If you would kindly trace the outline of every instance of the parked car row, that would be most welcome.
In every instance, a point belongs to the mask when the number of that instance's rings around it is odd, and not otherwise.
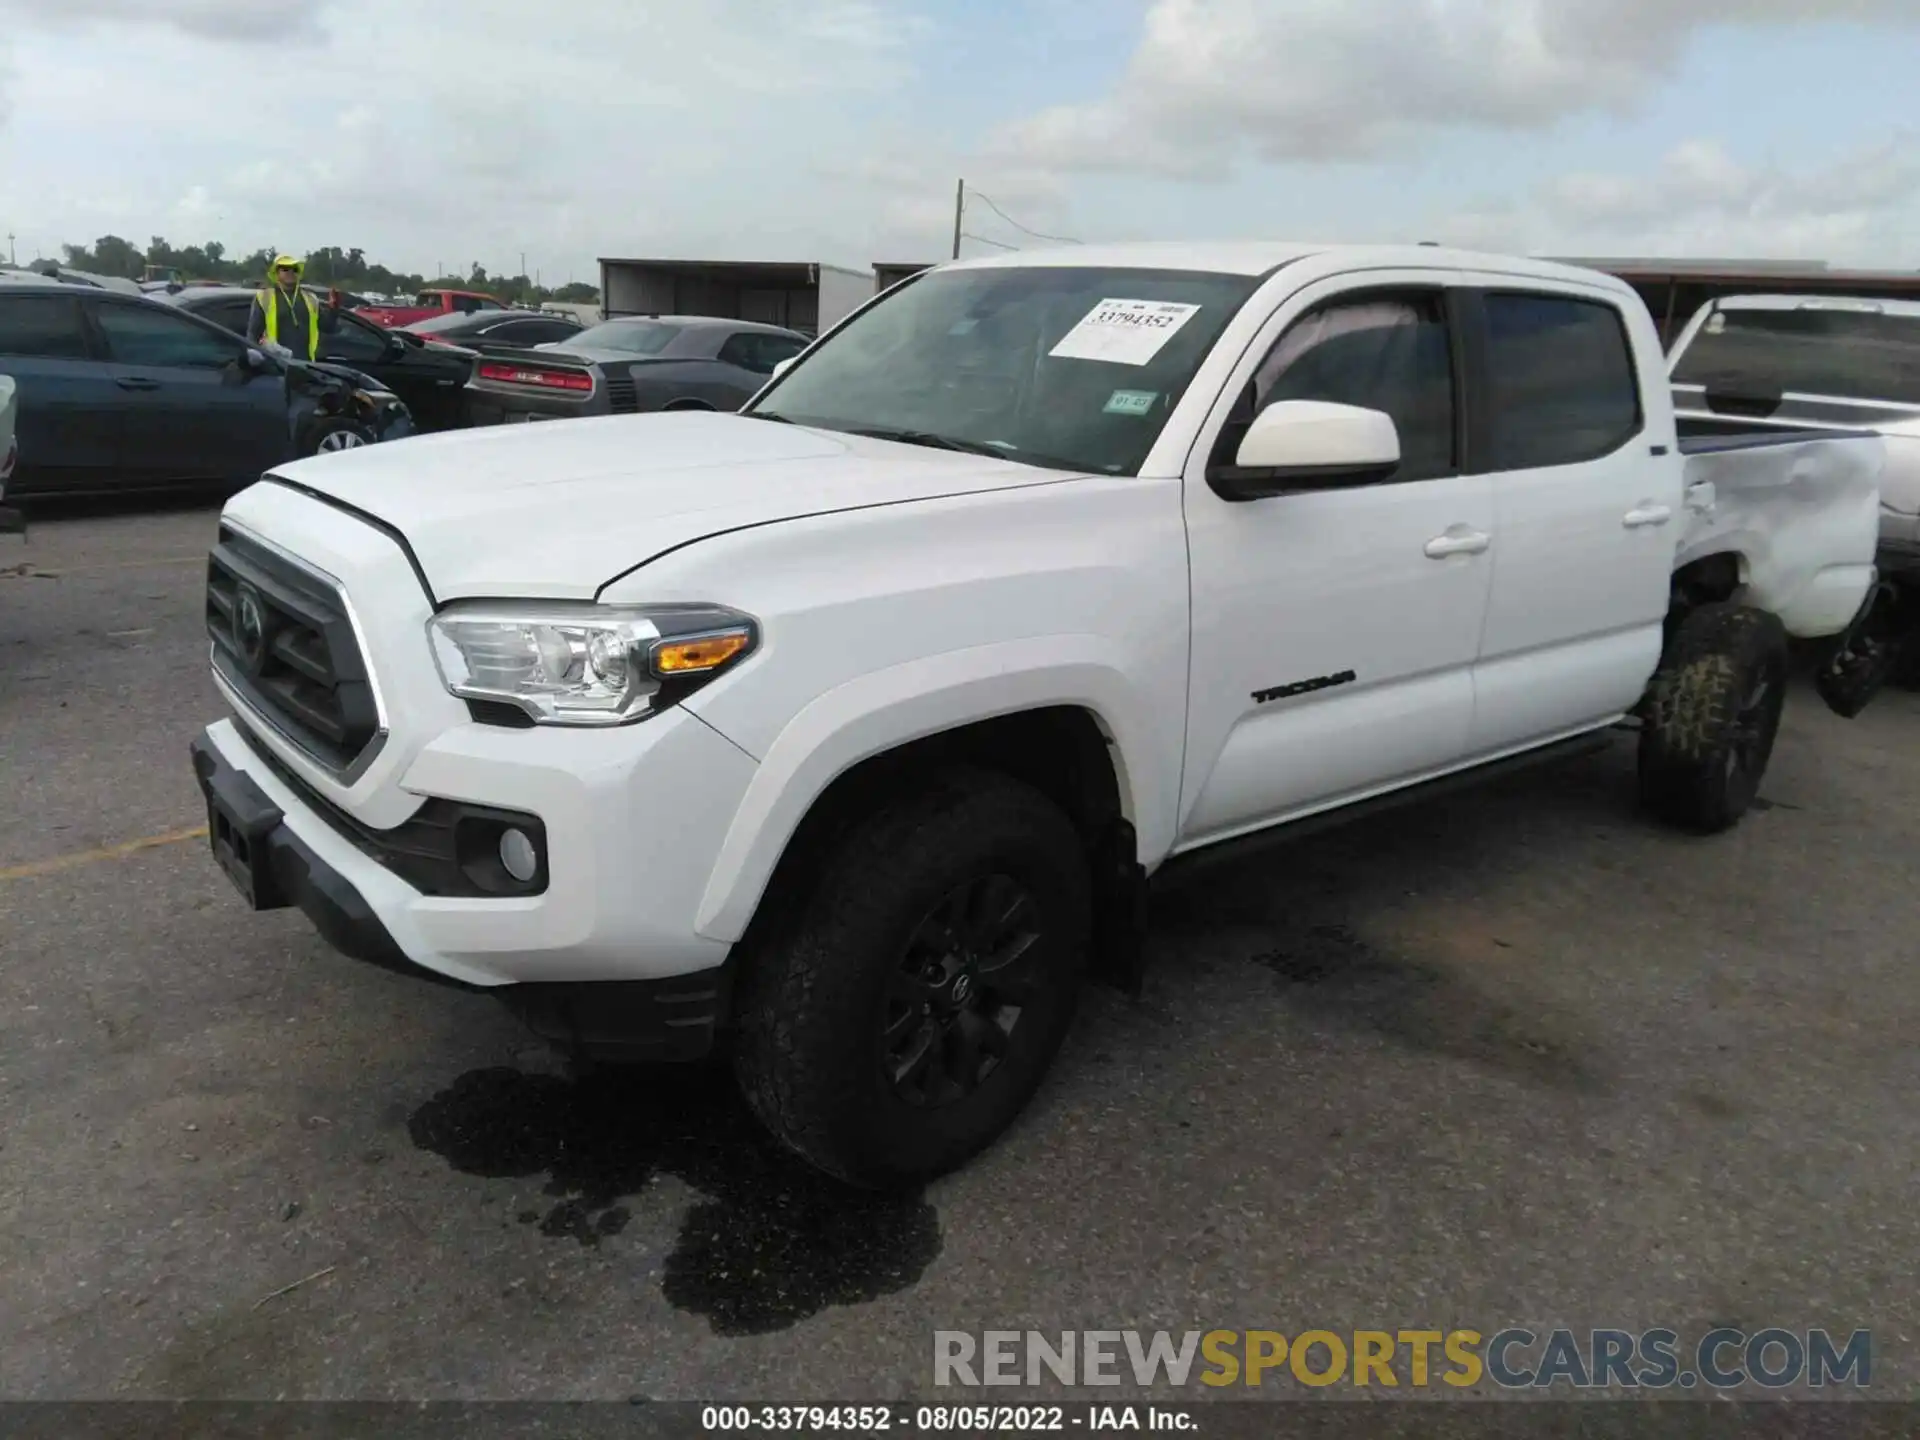
[[[473,353],[457,347],[432,346],[405,330],[387,330],[346,309],[323,309],[318,358],[322,363],[347,366],[372,377],[406,404],[421,432],[455,428],[465,423],[464,387],[471,376]],[[244,336],[256,291],[241,287],[190,288],[158,298],[193,316],[209,321],[236,335]]]
[[[201,484],[245,485],[284,461],[405,437],[416,430],[412,414],[399,396],[364,371],[334,363],[307,363],[276,355],[175,304],[139,294],[62,282],[35,275],[0,279],[0,373],[11,377],[17,389],[17,463],[8,491],[16,498],[85,494]]]

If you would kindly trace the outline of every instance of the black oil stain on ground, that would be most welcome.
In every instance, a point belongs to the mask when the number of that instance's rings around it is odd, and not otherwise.
[[[1527,1016],[1438,968],[1386,954],[1339,924],[1314,924],[1287,936],[1285,945],[1252,957],[1289,985],[1289,1000],[1318,1018],[1372,1030],[1406,1046],[1514,1074],[1553,1088],[1592,1093],[1605,1087],[1567,1043],[1555,1036],[1546,1016]]]
[[[677,1309],[705,1316],[716,1334],[741,1337],[782,1330],[833,1306],[865,1303],[913,1286],[941,1250],[938,1215],[919,1192],[878,1194],[845,1188],[767,1139],[724,1079],[676,1069],[594,1073],[575,1079],[492,1067],[467,1073],[415,1111],[407,1124],[413,1142],[464,1173],[495,1179],[546,1175],[551,1207],[518,1216],[547,1236],[593,1246],[621,1232],[630,1216],[622,1201],[641,1192],[656,1175],[676,1176],[706,1197],[689,1209],[665,1269],[662,1293]]]

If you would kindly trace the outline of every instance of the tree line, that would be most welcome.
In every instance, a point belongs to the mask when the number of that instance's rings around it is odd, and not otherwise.
[[[600,299],[597,287],[580,281],[555,288],[538,285],[525,275],[491,275],[477,261],[466,275],[445,274],[431,279],[416,273],[397,272],[368,261],[362,249],[329,246],[305,254],[307,284],[400,296],[429,288],[452,288],[485,292],[510,303],[535,305],[548,301],[592,304]],[[219,241],[177,248],[156,235],[144,250],[122,237],[107,234],[90,246],[62,245],[68,268],[130,279],[177,278],[182,281],[213,280],[252,285],[262,283],[276,251],[266,247],[232,258]]]

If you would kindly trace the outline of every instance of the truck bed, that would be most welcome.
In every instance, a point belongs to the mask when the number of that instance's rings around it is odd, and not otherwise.
[[[1840,633],[1856,614],[1872,586],[1879,534],[1880,480],[1885,458],[1885,442],[1874,432],[1750,426],[1716,422],[1711,430],[1689,434],[1683,421],[1680,449],[1684,457],[1685,525],[1675,558],[1676,569],[1716,553],[1731,551],[1745,556],[1743,579],[1749,602],[1779,613],[1789,633],[1798,638],[1822,638]]]

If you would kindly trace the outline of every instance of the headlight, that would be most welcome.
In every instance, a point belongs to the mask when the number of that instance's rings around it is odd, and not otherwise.
[[[454,696],[515,704],[540,724],[601,726],[631,723],[672,704],[751,653],[757,643],[757,626],[751,617],[716,606],[613,607],[595,604],[454,606],[429,621],[430,641],[443,680]]]

